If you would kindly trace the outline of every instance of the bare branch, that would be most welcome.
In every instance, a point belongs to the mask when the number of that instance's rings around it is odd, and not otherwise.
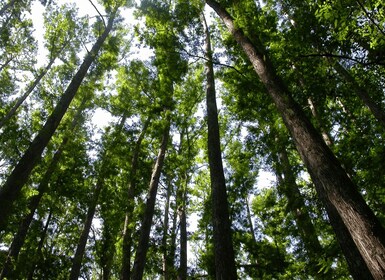
[[[100,12],[97,8],[92,1],[93,0],[89,0],[89,1],[91,4],[95,9],[101,18],[103,22],[104,27],[106,28],[107,26],[104,18]]]

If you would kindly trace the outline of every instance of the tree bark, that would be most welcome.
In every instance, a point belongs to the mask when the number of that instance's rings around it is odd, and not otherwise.
[[[140,231],[140,235],[133,268],[132,275],[132,280],[141,280],[143,277],[144,269],[146,261],[146,255],[148,250],[150,233],[155,206],[156,197],[162,168],[164,161],[168,143],[170,129],[170,125],[169,120],[163,132],[161,145],[156,162],[153,168],[147,200],[144,214]]]
[[[76,251],[72,261],[72,266],[69,278],[71,280],[77,280],[80,275],[81,265],[85,250],[88,238],[95,212],[98,201],[103,184],[102,182],[98,182],[95,189],[93,196],[88,209],[83,229],[78,242]]]
[[[237,279],[237,275],[235,263],[231,232],[231,224],[230,222],[225,180],[222,162],[218,116],[216,100],[215,84],[210,36],[207,24],[203,18],[203,24],[205,31],[205,35],[206,77],[207,81],[206,92],[208,135],[208,154],[211,184],[212,216],[215,264],[216,272],[216,279]]]
[[[0,231],[4,229],[6,225],[9,216],[12,212],[13,204],[17,199],[22,188],[28,179],[33,169],[38,163],[41,157],[43,151],[52,137],[75,95],[83,80],[86,75],[89,68],[95,59],[104,42],[112,28],[116,11],[110,15],[110,17],[107,26],[102,34],[97,40],[90,51],[86,56],[82,64],[56,106],[54,110],[47,120],[45,124],[28,148],[4,184],[0,191]]]
[[[385,279],[385,230],[366,203],[354,184],[349,178],[334,155],[325,143],[298,105],[293,99],[284,83],[277,75],[270,62],[267,54],[258,38],[254,37],[254,43],[239,29],[235,27],[232,17],[220,4],[212,0],[206,0],[207,4],[211,6],[222,19],[230,32],[247,55],[255,70],[274,102],[294,140],[298,151],[308,170],[315,184],[317,192],[327,211],[330,220],[348,262],[351,273],[355,279]],[[358,250],[363,258],[353,258],[358,254],[352,254],[353,250]],[[354,249],[345,245],[351,245],[354,240]]]
[[[151,117],[148,117],[145,122],[143,126],[142,130],[136,142],[135,149],[132,158],[131,162],[130,181],[128,188],[127,201],[127,208],[123,232],[122,260],[121,279],[124,280],[130,280],[131,257],[132,237],[132,228],[131,223],[133,222],[134,200],[135,192],[137,184],[137,180],[136,176],[138,168],[138,163],[141,146],[143,140],[146,132],[151,120]]]

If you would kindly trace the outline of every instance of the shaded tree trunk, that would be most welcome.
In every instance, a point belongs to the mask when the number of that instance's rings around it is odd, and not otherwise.
[[[215,84],[210,36],[207,24],[202,16],[203,25],[205,29],[205,49],[206,63],[205,67],[207,83],[206,90],[207,115],[208,131],[208,154],[211,186],[212,214],[214,249],[216,275],[216,279],[237,279],[237,275],[234,256],[234,252],[232,242],[231,229],[225,180],[222,161],[220,142],[220,138],[216,100]]]
[[[352,89],[356,92],[357,95],[361,100],[369,109],[373,115],[381,125],[385,128],[385,111],[379,105],[375,103],[368,93],[363,87],[359,85],[352,75],[340,64],[338,62],[334,62],[333,64],[335,69],[337,73],[345,79],[348,84],[350,84]]]
[[[53,58],[44,69],[36,78],[34,81],[28,88],[24,93],[16,102],[11,109],[0,121],[0,128],[2,128],[9,119],[13,117],[18,109],[21,105],[32,92],[40,82],[52,66],[56,58]]]
[[[84,227],[80,236],[77,246],[75,254],[72,261],[72,266],[69,278],[71,280],[77,280],[80,275],[81,265],[85,250],[88,238],[98,201],[103,184],[102,182],[98,182],[95,189],[92,199],[89,206],[84,224]]]
[[[44,230],[42,233],[38,246],[36,253],[36,255],[38,258],[33,264],[30,272],[28,278],[28,280],[32,280],[36,270],[37,267],[38,269],[40,262],[41,264],[40,260],[42,260],[43,256],[42,251],[43,247],[47,234],[49,225],[51,221],[52,215],[52,210],[50,210],[46,223]],[[1,280],[1,276],[0,278]]]
[[[156,162],[155,163],[151,177],[150,185],[143,218],[141,226],[138,246],[136,252],[132,275],[132,280],[141,280],[143,276],[146,259],[146,255],[148,250],[150,233],[155,206],[156,197],[162,168],[164,161],[168,143],[170,129],[170,125],[169,120],[163,132],[161,145]]]
[[[385,231],[354,185],[345,172],[336,158],[307,118],[300,107],[295,102],[283,82],[277,75],[269,60],[262,44],[255,35],[254,43],[239,29],[235,27],[232,17],[221,5],[212,0],[206,0],[206,3],[212,7],[225,23],[228,29],[238,43],[243,49],[274,102],[294,140],[298,151],[308,170],[316,187],[317,192],[326,209],[338,240],[345,255],[351,272],[355,279],[385,279]]]
[[[107,26],[102,34],[97,40],[90,51],[86,56],[82,64],[59,101],[54,110],[47,120],[43,127],[30,145],[4,184],[0,191],[0,231],[5,228],[8,218],[12,211],[13,206],[19,195],[22,188],[28,179],[33,169],[38,163],[44,149],[47,145],[67,110],[76,93],[88,71],[89,68],[94,61],[105,40],[110,32],[112,28],[116,11],[111,14]]]
[[[187,226],[186,207],[186,203],[187,197],[186,190],[183,190],[182,196],[182,200],[181,205],[179,210],[180,222],[180,258],[178,274],[178,280],[186,280],[187,278]]]
[[[130,280],[131,257],[132,237],[132,227],[131,223],[133,222],[134,200],[135,192],[137,184],[137,173],[139,156],[142,142],[144,138],[146,132],[151,120],[151,117],[148,117],[144,124],[141,132],[136,142],[131,162],[130,181],[128,188],[127,203],[127,208],[123,232],[122,260],[121,279],[124,280]]]
[[[171,191],[172,186],[171,182],[168,182],[166,197],[164,216],[163,223],[163,227],[162,248],[162,259],[163,265],[163,279],[166,280],[170,279],[170,273],[168,249],[167,242],[168,238],[169,226],[169,215]]]
[[[69,140],[69,136],[68,135],[63,138],[62,142],[57,150],[54,155],[51,162],[48,167],[37,189],[38,194],[32,197],[29,203],[28,208],[28,213],[23,219],[19,226],[18,230],[13,240],[9,250],[7,258],[3,266],[2,271],[0,275],[0,279],[8,275],[12,266],[12,262],[17,261],[18,256],[21,249],[24,243],[30,226],[41,199],[48,189],[48,186],[52,176],[56,169],[59,162],[62,157],[63,151]],[[78,110],[70,127],[71,132],[77,125],[79,121],[85,103],[88,98],[84,98]]]

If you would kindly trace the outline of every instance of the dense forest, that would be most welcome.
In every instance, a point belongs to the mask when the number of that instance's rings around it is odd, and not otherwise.
[[[230,279],[335,279],[376,280],[385,279],[385,5],[381,0],[204,0],[144,0],[140,1],[112,0],[0,0],[0,279]],[[87,14],[80,13],[79,2],[88,2]],[[44,24],[36,27],[37,15]]]

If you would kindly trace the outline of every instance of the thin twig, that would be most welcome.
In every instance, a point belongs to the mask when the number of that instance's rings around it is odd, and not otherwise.
[[[104,18],[97,8],[92,1],[93,0],[89,0],[89,1],[91,4],[95,9],[101,18],[103,22],[104,27],[106,28],[107,26]]]

